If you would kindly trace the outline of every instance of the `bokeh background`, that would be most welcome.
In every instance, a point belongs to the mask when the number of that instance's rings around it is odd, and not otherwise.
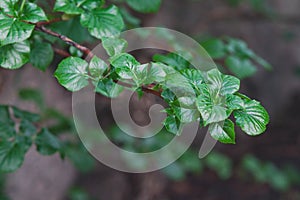
[[[194,172],[186,172],[178,166],[172,167],[167,170],[144,174],[129,174],[116,171],[96,162],[92,170],[79,171],[67,160],[61,160],[58,154],[48,157],[40,156],[34,148],[29,151],[23,165],[17,172],[5,175],[6,180],[2,185],[3,191],[14,200],[60,200],[64,199],[77,200],[101,199],[118,200],[146,200],[150,199],[169,200],[178,200],[183,199],[194,200],[203,199],[207,200],[230,199],[271,199],[294,200],[300,199],[300,136],[299,132],[300,114],[300,0],[256,0],[258,5],[263,1],[263,7],[259,6],[253,6],[249,1],[243,1],[237,6],[231,5],[237,1],[223,0],[164,0],[158,13],[145,15],[132,13],[142,19],[142,26],[161,26],[179,31],[197,39],[209,36],[223,37],[228,36],[243,39],[260,56],[267,60],[274,67],[270,72],[260,67],[254,76],[244,79],[241,84],[242,92],[253,98],[260,100],[270,113],[271,121],[265,134],[257,137],[249,137],[237,130],[237,145],[226,145],[218,143],[211,158],[205,161],[201,160],[196,165]],[[71,116],[71,94],[58,85],[53,75],[56,66],[55,62],[52,67],[44,73],[34,68],[27,66],[17,71],[0,70],[0,103],[16,105],[24,109],[35,111],[37,106],[33,103],[20,100],[18,91],[23,88],[36,88],[42,92],[48,106],[57,109],[67,116]],[[108,116],[104,122],[107,126],[111,126],[109,106],[109,100],[102,97],[97,97],[97,109]],[[137,111],[140,120],[147,112],[143,113],[154,99],[151,95],[147,95],[142,104],[144,108]],[[196,155],[202,141],[203,137],[199,136],[193,145]],[[196,162],[191,158],[187,162]],[[57,61],[62,58],[56,57]]]

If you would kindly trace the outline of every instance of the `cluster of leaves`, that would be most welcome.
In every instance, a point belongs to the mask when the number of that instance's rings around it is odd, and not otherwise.
[[[178,135],[186,123],[198,122],[203,127],[208,125],[211,136],[223,143],[235,143],[234,123],[229,119],[232,113],[237,123],[248,135],[257,135],[264,132],[269,121],[268,113],[258,102],[238,93],[240,81],[235,77],[222,74],[216,69],[204,72],[190,66],[190,62],[175,53],[166,55],[154,55],[153,62],[142,64],[131,55],[125,52],[128,43],[123,39],[118,37],[125,25],[121,11],[114,5],[107,6],[103,0],[57,0],[53,8],[54,12],[63,12],[61,18],[68,23],[53,24],[54,31],[69,24],[76,24],[79,29],[73,32],[80,32],[82,41],[86,38],[100,39],[103,46],[110,58],[106,62],[94,55],[89,61],[81,58],[85,52],[72,41],[59,33],[54,34],[38,23],[48,20],[45,13],[39,6],[26,0],[5,0],[0,3],[0,66],[9,69],[17,69],[29,62],[41,70],[45,70],[53,59],[52,43],[56,40],[44,34],[50,34],[74,46],[68,50],[71,55],[59,63],[55,76],[60,84],[72,92],[80,90],[92,82],[96,92],[111,98],[117,97],[125,88],[136,91],[142,97],[144,90],[151,91],[165,100],[169,106],[165,111],[168,115],[163,123],[168,131]],[[38,115],[32,114],[10,106],[1,106],[2,121],[4,129],[0,131],[1,135],[1,171],[14,171],[22,162],[25,154],[33,143],[41,154],[52,154],[58,151],[63,155],[68,155],[76,163],[77,157],[67,152],[82,151],[75,145],[66,145],[59,141],[51,129],[40,129],[35,126],[40,123]],[[234,74],[242,64],[246,63],[249,69],[249,59],[252,59],[266,67],[270,66],[254,54],[242,41],[231,39],[225,41],[217,40],[210,42],[206,42],[206,47],[213,58],[220,58],[227,54],[235,54],[226,58],[231,70]],[[161,0],[149,1],[126,0],[125,2],[133,9],[139,12],[147,13],[156,11],[161,4]],[[62,119],[56,112],[50,112],[54,117]],[[209,45],[218,47],[209,50]],[[27,99],[35,95],[27,94]],[[26,91],[22,94],[26,99]],[[246,72],[248,76],[253,73]],[[79,52],[75,47],[84,52]]]
[[[222,71],[227,71],[223,67],[225,66],[228,71],[235,76],[242,79],[253,76],[257,70],[256,64],[261,65],[264,69],[268,70],[272,69],[271,65],[262,58],[255,54],[252,50],[248,48],[247,44],[243,41],[235,38],[226,37],[224,38],[211,38],[201,41],[201,44],[213,59],[217,61],[221,61],[223,66],[219,66]]]
[[[31,89],[21,89],[19,95],[20,98],[27,101],[31,101],[35,103],[41,111],[41,115],[22,110],[12,106],[0,105],[0,172],[12,172],[19,168],[22,164],[26,153],[33,144],[35,146],[38,152],[42,155],[52,155],[58,152],[62,158],[66,157],[71,160],[78,169],[82,171],[88,171],[93,167],[94,162],[78,139],[75,134],[67,140],[61,140],[58,136],[64,133],[73,133],[74,131],[71,120],[62,115],[61,113],[55,110],[45,107],[43,96],[37,90]],[[38,128],[42,124],[49,124],[47,128]]]

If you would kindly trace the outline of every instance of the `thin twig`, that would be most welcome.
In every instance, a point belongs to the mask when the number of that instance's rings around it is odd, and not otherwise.
[[[84,53],[87,57],[93,57],[94,55],[89,48],[86,47],[79,44],[66,36],[63,35],[46,28],[46,27],[37,23],[36,25],[35,23],[35,29],[45,33],[52,36],[56,37],[60,39],[66,43],[72,46],[73,46]]]
[[[42,26],[52,24],[53,23],[62,21],[62,19],[60,18],[56,18],[46,21],[37,22],[36,25]]]
[[[56,53],[62,56],[63,57],[70,57],[71,55],[71,54],[64,50],[54,47],[52,47],[55,53]]]

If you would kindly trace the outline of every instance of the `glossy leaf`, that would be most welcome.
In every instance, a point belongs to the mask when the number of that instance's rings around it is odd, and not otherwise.
[[[266,126],[269,122],[269,116],[267,112],[264,108],[264,107],[260,105],[260,103],[254,100],[245,100],[244,102],[243,109],[241,110],[234,111],[234,116],[236,120],[236,124],[241,127],[243,131],[252,136],[258,135],[262,133],[266,130]]]
[[[11,18],[0,12],[0,46],[2,46],[13,43],[21,42],[29,38],[31,35],[34,28],[34,25],[28,24],[21,21],[15,18]]]
[[[42,9],[43,8],[38,7],[36,4],[27,2],[28,3],[25,3],[23,10],[21,14],[20,19],[27,22],[35,23],[40,21],[47,20],[47,19],[46,15]]]
[[[235,137],[234,124],[231,120],[227,119],[226,118],[225,122],[212,123],[209,127],[208,131],[209,131],[212,137],[220,142],[228,144],[235,144]]]
[[[56,0],[55,6],[54,7],[54,11],[57,11],[64,12],[64,13],[72,15],[81,14],[86,10],[86,11],[91,10],[102,7],[104,3],[104,0]]]
[[[65,87],[67,89],[74,92],[79,90],[87,86],[88,84],[88,63],[85,61],[79,58],[75,57],[70,57],[65,59],[58,65],[57,71],[56,69],[55,74],[55,76],[61,85]]]
[[[222,95],[232,94],[238,91],[240,86],[240,80],[232,76],[228,75],[224,75],[217,70],[217,69],[213,69],[207,72],[207,79],[209,87],[213,90]]]
[[[119,38],[107,38],[102,41],[102,44],[104,48],[109,56],[114,56],[124,52],[126,49],[128,44],[126,40]]]
[[[199,110],[204,121],[205,126],[212,123],[224,121],[228,116],[228,111],[222,100],[216,98],[219,98],[215,96],[215,91],[212,91],[207,85],[203,85],[200,89],[201,89],[201,93],[198,97],[196,102],[198,110]]]
[[[121,15],[117,7],[115,6],[111,6],[106,8],[100,9],[96,9],[89,12],[87,12],[81,15],[81,19],[80,20],[82,25],[88,28],[89,31],[91,35],[99,39],[103,39],[109,37],[113,37],[119,35],[119,34],[124,27],[124,23]]]
[[[108,65],[102,60],[96,56],[94,56],[91,60],[89,64],[89,71],[91,75],[97,79],[99,79],[107,69],[108,67]]]
[[[0,48],[0,66],[4,68],[11,69],[17,69],[21,67],[29,61],[29,54],[30,50],[29,43],[25,41],[23,42],[7,45],[5,46]]]
[[[176,53],[170,53],[165,55],[159,54],[155,54],[153,57],[153,61],[158,62],[160,62],[173,67],[178,70],[182,70],[189,67],[190,65],[190,63],[181,56]]]
[[[182,130],[181,124],[179,120],[173,115],[169,115],[171,116],[167,116],[163,123],[167,131],[176,135],[180,135]]]

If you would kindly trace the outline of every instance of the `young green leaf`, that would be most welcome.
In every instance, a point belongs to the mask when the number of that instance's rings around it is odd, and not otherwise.
[[[126,49],[128,44],[126,40],[119,38],[107,38],[102,41],[102,44],[104,48],[109,56],[114,56],[124,52]]]
[[[216,91],[210,88],[206,85],[202,85],[200,89],[201,92],[196,101],[197,107],[200,112],[203,119],[204,123],[205,126],[212,123],[224,121],[229,116],[228,111],[225,105],[222,101],[218,102],[221,98],[220,96],[216,96]]]
[[[104,0],[56,0],[55,6],[54,7],[54,11],[58,11],[63,12],[67,14],[74,15],[76,15],[84,13],[85,9],[87,11],[102,7],[104,3]]]
[[[23,42],[12,44],[10,44],[0,48],[0,66],[4,68],[11,69],[17,69],[21,67],[29,61],[29,55],[30,49],[29,44],[27,41],[23,41]]]
[[[228,144],[235,144],[235,137],[234,124],[231,120],[227,119],[226,118],[225,122],[219,122],[210,124],[208,130],[212,137],[220,142]]]
[[[91,35],[99,39],[104,39],[104,38],[117,36],[125,26],[121,15],[117,7],[113,5],[106,8],[100,9],[95,9],[91,11],[83,13],[80,18],[81,24],[85,27],[87,27]]]
[[[91,75],[92,76],[97,79],[99,79],[107,69],[108,67],[108,65],[101,59],[96,56],[94,56],[91,60],[89,64],[89,71]]]
[[[190,65],[190,63],[181,56],[176,53],[168,53],[167,55],[157,54],[156,53],[153,57],[153,61],[158,62],[160,62],[173,67],[177,70],[182,70],[188,68]]]
[[[234,116],[236,120],[236,124],[241,127],[243,131],[252,136],[258,135],[262,133],[266,130],[266,126],[269,122],[269,116],[267,112],[264,108],[264,107],[260,105],[260,103],[254,100],[244,100],[244,102],[243,109],[234,111]]]
[[[163,123],[167,131],[176,135],[180,135],[182,130],[182,126],[179,119],[176,118],[176,116],[172,115],[169,116],[168,115]]]
[[[207,72],[207,78],[208,84],[211,89],[224,96],[228,94],[232,94],[238,91],[240,86],[240,80],[232,76],[228,75],[224,75],[221,73],[220,73],[218,69],[213,69]]]
[[[57,70],[55,72],[55,76],[60,84],[70,91],[77,91],[87,86],[88,84],[88,64],[86,61],[76,57],[71,57],[64,59],[58,66]]]

